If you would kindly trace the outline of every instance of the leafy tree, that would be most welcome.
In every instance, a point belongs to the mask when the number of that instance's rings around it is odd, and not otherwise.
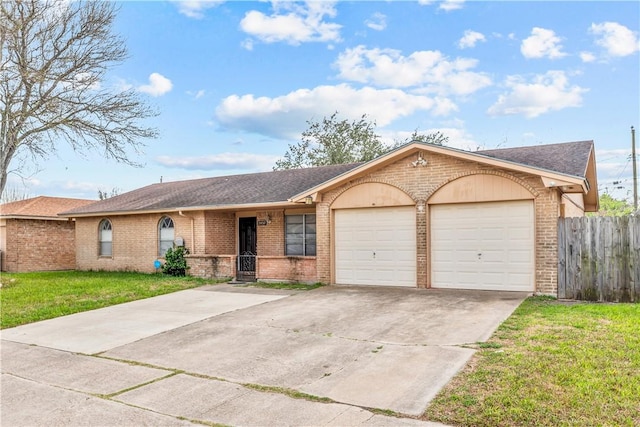
[[[604,193],[600,195],[599,202],[599,209],[598,213],[593,215],[602,216],[625,216],[633,214],[633,206],[625,200],[619,200],[612,197],[608,193]]]
[[[301,142],[289,145],[289,149],[281,159],[277,160],[273,170],[280,170],[369,161],[399,146],[415,140],[421,142],[442,145],[447,142],[449,138],[438,132],[427,134],[419,134],[416,129],[410,138],[403,141],[396,141],[394,145],[388,146],[383,143],[375,130],[376,125],[375,121],[369,121],[366,114],[362,115],[360,119],[352,121],[338,119],[338,112],[334,112],[329,118],[324,117],[322,121],[307,121],[309,128],[302,133]]]
[[[419,134],[417,129],[415,129],[411,136],[403,140],[395,140],[395,147],[406,144],[412,142],[419,142],[431,144],[441,146],[445,145],[450,139],[439,131],[427,134]]]
[[[307,121],[309,128],[302,133],[302,141],[296,145],[290,144],[289,149],[282,159],[277,160],[274,170],[279,170],[318,166],[359,162],[371,160],[386,152],[388,148],[381,141],[375,130],[376,123],[368,120],[365,113],[359,120],[350,122],[346,119],[338,120],[338,112],[334,112],[329,118],[324,117],[322,121]]]
[[[127,54],[123,39],[111,32],[116,11],[114,2],[104,1],[28,0],[0,1],[0,193],[4,188],[10,163],[16,154],[27,155],[34,159],[45,159],[55,152],[59,142],[67,142],[75,151],[99,150],[108,158],[134,165],[127,151],[132,148],[137,152],[142,146],[141,139],[156,137],[157,130],[138,125],[137,121],[156,115],[139,97],[135,89],[122,90],[103,86],[102,81],[108,70],[126,59]]]

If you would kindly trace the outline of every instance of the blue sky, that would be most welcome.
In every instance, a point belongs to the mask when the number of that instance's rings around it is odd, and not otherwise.
[[[99,153],[79,155],[61,144],[57,155],[30,168],[24,180],[11,174],[7,186],[29,194],[96,199],[98,190],[126,192],[162,180],[167,181],[269,170],[307,126],[306,120],[320,120],[338,110],[340,118],[356,119],[365,114],[377,122],[377,131],[387,143],[408,137],[414,129],[424,133],[439,130],[450,137],[449,146],[473,150],[585,140],[595,140],[599,188],[620,199],[632,195],[630,126],[640,127],[640,2],[541,2],[417,1],[294,2],[194,1],[146,1],[121,3],[114,31],[125,37],[130,58],[109,73],[102,86],[135,87],[161,114],[146,123],[159,129],[160,138],[148,141],[143,153],[131,156],[144,167],[134,168],[103,159]]]

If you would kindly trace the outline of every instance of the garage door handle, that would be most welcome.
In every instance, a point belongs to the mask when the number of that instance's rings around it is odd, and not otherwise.
[[[376,255],[375,250],[373,253],[373,257],[375,260]]]
[[[478,259],[481,259],[482,255],[482,253],[478,253],[477,256],[478,254]]]

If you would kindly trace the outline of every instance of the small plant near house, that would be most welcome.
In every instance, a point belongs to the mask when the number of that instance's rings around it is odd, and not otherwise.
[[[187,262],[184,256],[190,253],[187,248],[180,246],[175,248],[170,248],[166,251],[165,256],[165,263],[162,267],[162,272],[168,275],[180,277],[185,276],[188,269]]]

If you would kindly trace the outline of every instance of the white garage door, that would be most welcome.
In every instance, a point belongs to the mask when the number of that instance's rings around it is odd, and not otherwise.
[[[494,290],[534,291],[534,210],[532,201],[510,201],[503,202],[436,205],[431,207],[431,239],[432,287],[443,288]]]
[[[393,286],[416,286],[416,230],[415,207],[404,207],[375,208],[367,209],[348,209],[335,211],[335,260],[336,284],[345,284]]]

